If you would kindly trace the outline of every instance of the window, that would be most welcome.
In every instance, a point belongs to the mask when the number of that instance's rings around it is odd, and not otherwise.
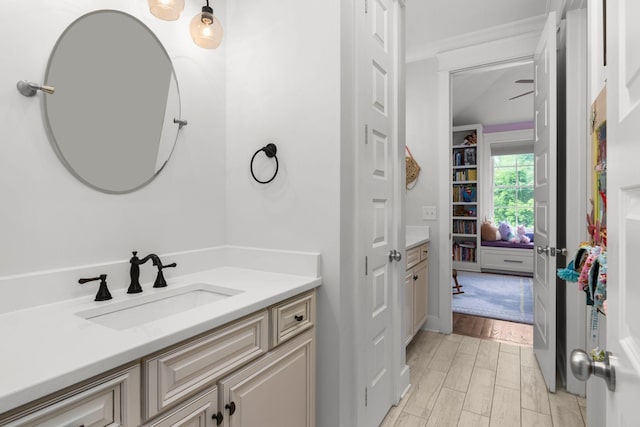
[[[493,188],[493,216],[496,223],[507,220],[514,228],[518,225],[525,225],[527,231],[533,230],[534,214],[533,210],[534,206],[534,157],[532,153],[497,155],[492,156]]]

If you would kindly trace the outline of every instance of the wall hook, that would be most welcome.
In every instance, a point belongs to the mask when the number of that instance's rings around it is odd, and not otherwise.
[[[187,120],[183,120],[174,118],[173,121],[174,123],[178,124],[178,127],[180,131],[184,125],[185,127],[188,123]]]
[[[278,160],[276,155],[277,149],[276,144],[270,143],[255,152],[252,157],[250,164],[250,171],[252,176],[254,180],[261,184],[266,184],[272,181],[276,176],[278,172],[279,165]],[[265,155],[269,158],[274,158],[276,166],[275,171],[273,175],[269,180],[263,181],[259,180],[255,175],[253,169],[253,164],[255,157],[259,152],[264,151]]]
[[[36,94],[38,90],[48,94],[54,94],[55,90],[54,86],[39,85],[35,83],[25,80],[17,81],[17,88],[20,93],[26,97],[32,97]]]

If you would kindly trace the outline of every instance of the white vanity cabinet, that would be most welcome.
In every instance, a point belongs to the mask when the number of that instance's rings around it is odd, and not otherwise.
[[[404,316],[405,332],[405,345],[409,344],[415,335],[427,319],[428,315],[428,242],[409,249],[408,248],[406,257],[407,261],[404,290],[405,302]]]
[[[208,332],[179,343],[132,362],[127,368],[57,394],[54,398],[28,405],[0,418],[0,426],[144,426],[148,427],[181,426],[240,426],[315,427],[315,289],[301,294]]]

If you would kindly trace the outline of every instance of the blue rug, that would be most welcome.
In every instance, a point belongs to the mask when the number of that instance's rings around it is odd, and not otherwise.
[[[454,312],[522,323],[533,324],[533,301],[532,278],[527,277],[458,271],[458,280],[464,293],[453,295],[452,310]]]

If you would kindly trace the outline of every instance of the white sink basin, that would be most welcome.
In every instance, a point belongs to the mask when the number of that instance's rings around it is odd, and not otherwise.
[[[78,317],[118,330],[124,330],[167,317],[174,314],[180,313],[218,301],[243,292],[236,290],[204,283],[195,283],[181,287],[157,291],[152,289],[153,294],[147,295],[126,295],[127,300],[112,303],[99,307],[75,313]]]

